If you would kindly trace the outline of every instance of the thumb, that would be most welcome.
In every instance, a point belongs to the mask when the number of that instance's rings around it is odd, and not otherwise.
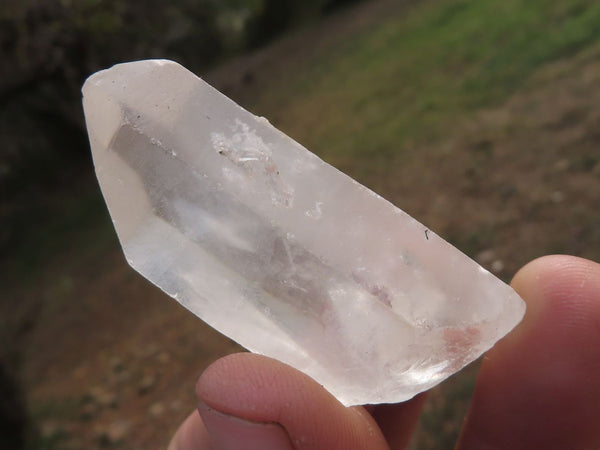
[[[251,421],[218,411],[201,402],[196,411],[192,412],[180,426],[168,445],[168,450],[233,450],[237,449],[252,450],[293,450],[288,434],[282,426],[276,423],[258,422]]]
[[[228,356],[217,361],[204,372],[197,383],[196,392],[201,402],[199,410],[211,441],[211,450],[259,449],[264,450],[323,448],[332,450],[341,449],[347,450],[360,449],[381,450],[388,448],[382,433],[369,413],[362,407],[344,407],[320,385],[304,374],[280,362],[256,354],[242,353]]]

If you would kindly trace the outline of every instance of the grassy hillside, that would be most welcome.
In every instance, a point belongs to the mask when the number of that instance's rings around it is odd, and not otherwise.
[[[261,114],[316,153],[385,196],[507,280],[527,260],[545,253],[564,252],[600,260],[600,110],[600,4],[590,1],[528,0],[431,0],[420,2],[383,0],[369,2],[303,29],[267,48],[230,62],[205,76],[256,114]],[[40,448],[145,448],[164,441],[195,402],[190,394],[199,371],[218,356],[238,348],[206,327],[131,272],[122,259],[89,166],[76,184],[44,199],[50,220],[45,220],[5,271],[10,309],[1,312],[3,342],[11,342],[11,353],[22,369],[16,374],[37,432],[30,442]],[[451,448],[466,409],[476,370],[474,366],[432,392],[414,448]]]
[[[484,1],[437,1],[421,2],[418,6],[403,9],[374,27],[350,37],[339,46],[315,55],[307,66],[297,73],[290,73],[271,84],[267,92],[263,92],[255,107],[281,118],[281,125],[305,139],[310,148],[316,148],[333,160],[361,159],[368,155],[384,153],[390,157],[397,157],[405,143],[438,137],[459,118],[479,108],[498,104],[526,82],[528,77],[543,64],[561,57],[567,57],[598,40],[598,26],[600,22],[600,5],[586,0],[568,2],[515,0],[503,2]]]
[[[256,67],[256,78],[263,79],[256,94],[243,104],[266,117],[315,152],[433,226],[473,256],[493,245],[509,246],[513,243],[499,239],[499,234],[515,233],[520,220],[543,220],[551,210],[531,203],[532,194],[551,196],[573,177],[587,177],[597,165],[598,152],[586,136],[593,126],[593,105],[574,90],[557,104],[559,89],[589,86],[593,79],[581,80],[581,66],[593,65],[597,58],[600,5],[589,1],[560,2],[556,1],[440,1],[389,7],[380,21],[331,45],[322,42],[312,51],[300,48],[304,59],[288,72],[276,72],[276,77],[270,76],[270,67]],[[591,246],[549,242],[553,238],[569,240],[566,230],[547,230],[546,242],[536,247],[518,245],[526,254],[508,266],[507,276],[529,257],[554,250],[598,256]],[[446,218],[430,211],[442,197],[444,202],[460,202],[465,218],[456,218],[457,208],[448,206]],[[586,127],[569,143],[557,134],[565,127]],[[554,164],[571,168],[561,175],[549,174]],[[539,97],[529,111],[522,110],[535,96]],[[485,212],[472,210],[476,201],[481,202]],[[591,230],[585,239],[597,239],[597,232]],[[550,119],[561,123],[555,128],[544,122]],[[560,70],[561,74],[544,75],[544,71]],[[588,194],[582,194],[582,203],[589,201]],[[501,115],[513,107],[512,116]],[[561,60],[562,69],[552,66]]]

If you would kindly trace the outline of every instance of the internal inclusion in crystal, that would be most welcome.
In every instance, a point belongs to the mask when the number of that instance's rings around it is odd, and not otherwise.
[[[249,177],[261,177],[264,181],[274,204],[288,208],[292,206],[293,196],[293,189],[282,181],[279,171],[271,156],[271,151],[261,138],[251,131],[248,125],[236,119],[236,124],[233,130],[233,134],[230,138],[221,133],[211,133],[212,144],[219,154],[224,156],[244,170]]]

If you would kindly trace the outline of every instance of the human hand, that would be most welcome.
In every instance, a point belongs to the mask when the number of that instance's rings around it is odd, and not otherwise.
[[[463,450],[600,449],[600,264],[570,256],[550,256],[535,260],[519,271],[511,283],[527,303],[527,312],[522,323],[487,352],[482,362],[469,412],[463,426],[457,449]],[[172,439],[169,450],[285,450],[323,449],[364,450],[402,449],[407,446],[425,398],[424,393],[402,404],[346,408],[312,379],[287,365],[259,355],[241,353],[222,358],[209,367],[198,380],[196,390],[200,403],[198,409],[187,418]]]

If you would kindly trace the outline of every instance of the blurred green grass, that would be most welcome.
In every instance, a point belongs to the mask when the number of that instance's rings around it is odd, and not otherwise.
[[[513,0],[498,2],[493,0],[467,1],[437,0],[417,3],[404,14],[394,15],[384,22],[351,38],[341,47],[317,56],[303,69],[274,81],[254,107],[282,119],[280,125],[332,162],[354,160],[365,166],[385,165],[388,158],[404,157],[399,151],[405,143],[435,138],[453,125],[456,119],[477,109],[498,104],[522,85],[529,75],[543,64],[564,56],[568,56],[600,39],[600,3],[583,0],[565,2]]]

